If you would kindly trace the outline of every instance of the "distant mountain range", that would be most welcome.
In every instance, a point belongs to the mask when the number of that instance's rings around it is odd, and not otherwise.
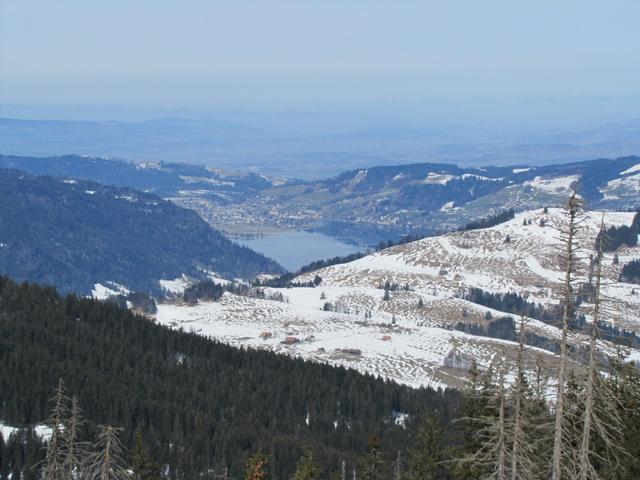
[[[331,178],[315,181],[289,180],[248,173],[237,173],[186,164],[156,163],[134,163],[93,157],[69,156],[47,158],[0,156],[0,167],[21,169],[33,174],[54,175],[140,189],[158,194],[182,206],[194,209],[214,227],[228,234],[250,231],[258,233],[275,228],[317,231],[361,245],[370,245],[407,235],[426,235],[454,229],[469,222],[510,209],[517,211],[532,208],[563,205],[572,189],[576,187],[589,209],[636,210],[640,205],[640,157],[627,157],[542,166],[517,165],[506,167],[467,168],[445,163],[430,163],[384,166],[348,171]]]
[[[230,241],[200,218],[194,211],[182,208],[155,195],[128,188],[118,188],[81,180],[35,176],[16,170],[1,169],[0,174],[0,272],[17,280],[28,280],[51,284],[63,291],[90,292],[95,284],[120,285],[132,290],[159,291],[159,280],[170,280],[185,275],[200,279],[212,275],[233,278],[250,278],[260,273],[283,271],[277,263],[247,248]]]
[[[591,99],[566,98],[554,100],[499,102],[487,100],[456,102],[426,102],[362,104],[323,108],[286,110],[277,112],[239,111],[196,112],[160,111],[129,115],[114,111],[99,114],[76,112],[22,110],[8,105],[0,105],[0,110],[6,118],[0,118],[0,153],[38,156],[61,155],[72,152],[97,156],[112,156],[148,162],[187,162],[272,175],[312,179],[332,177],[344,171],[365,168],[375,165],[394,165],[432,161],[463,164],[467,166],[526,164],[542,165],[630,155],[640,151],[640,120],[637,115],[639,98]],[[93,121],[76,120],[90,117]]]

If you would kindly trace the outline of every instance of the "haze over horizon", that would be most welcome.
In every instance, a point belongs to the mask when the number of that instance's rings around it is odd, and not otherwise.
[[[640,3],[630,0],[553,2],[549,0],[514,2],[503,0],[441,2],[425,0],[390,3],[376,0],[277,1],[224,1],[116,0],[108,2],[21,0],[5,0],[0,3],[0,119],[84,121],[80,124],[3,122],[0,153],[43,156],[70,153],[119,157],[134,160],[180,161],[313,178],[371,165],[425,162],[450,162],[470,165],[561,162],[636,154],[640,151],[640,32],[635,24],[640,15]]]
[[[286,1],[256,2],[245,0],[226,2],[152,0],[97,2],[79,1],[5,0],[0,6],[0,103],[28,105],[130,105],[172,108],[295,108],[299,106],[388,101],[401,102],[444,100],[585,97],[640,97],[640,58],[636,51],[640,38],[636,23],[640,15],[640,3],[631,0],[554,2],[547,0],[514,3],[504,0],[438,2],[412,1],[391,4],[380,1]]]

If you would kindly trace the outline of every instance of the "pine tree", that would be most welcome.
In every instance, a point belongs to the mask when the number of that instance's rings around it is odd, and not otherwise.
[[[4,438],[0,430],[0,479],[5,479],[7,475],[8,471],[8,457],[5,451],[5,443]]]
[[[607,381],[610,390],[619,401],[618,412],[622,419],[624,429],[622,442],[627,450],[627,454],[621,458],[620,464],[610,469],[609,475],[612,480],[624,480],[630,478],[640,478],[640,376],[637,365],[630,364],[618,360],[613,375]]]
[[[296,472],[294,473],[293,480],[320,480],[320,469],[314,458],[312,448],[306,448],[304,455],[300,459],[297,465]]]
[[[157,480],[160,478],[159,469],[154,463],[147,447],[144,441],[142,431],[138,428],[135,433],[134,438],[134,449],[131,462],[132,474],[132,480]]]
[[[471,365],[469,369],[469,375],[470,379],[464,391],[463,400],[461,408],[461,417],[455,420],[462,433],[462,445],[453,470],[456,478],[465,479],[478,478],[484,469],[475,464],[466,461],[466,456],[473,452],[477,451],[481,446],[476,431],[484,425],[477,417],[483,413],[487,408],[489,397],[493,395],[493,390],[487,389],[492,383],[484,381],[475,359],[472,359]],[[492,412],[490,417],[494,417]]]
[[[434,415],[427,415],[423,423],[417,432],[409,452],[409,478],[412,480],[435,480],[442,479],[446,473],[444,465],[442,463],[445,459],[443,448],[443,431],[437,419]]]

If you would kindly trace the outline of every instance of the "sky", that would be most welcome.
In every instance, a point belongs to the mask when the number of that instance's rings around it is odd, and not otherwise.
[[[636,0],[395,0],[253,0],[0,0],[0,104],[128,104],[194,107],[201,106],[274,106],[352,102],[484,98],[527,98],[581,96],[640,96],[640,2]]]

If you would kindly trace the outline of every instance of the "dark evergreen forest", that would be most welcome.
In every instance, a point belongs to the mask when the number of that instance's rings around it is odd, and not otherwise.
[[[463,296],[468,301],[491,308],[516,315],[533,318],[552,325],[557,326],[564,305],[560,304],[553,307],[543,307],[542,305],[529,302],[517,293],[495,294],[476,288],[472,288]],[[640,349],[640,337],[635,332],[623,329],[605,322],[598,322],[598,328],[602,339],[621,345]],[[556,352],[558,348],[557,342],[550,341],[541,337],[529,334],[526,339],[528,344]],[[576,331],[588,331],[588,325],[584,315],[573,315],[569,323],[569,329]],[[481,334],[509,340],[513,335],[509,334],[505,335],[503,329],[489,328],[478,328]],[[583,300],[582,296],[591,294],[587,285],[583,285],[581,294],[577,295],[575,302],[579,305]],[[474,333],[474,327],[460,328],[469,333]],[[515,327],[512,319],[511,324]]]
[[[596,238],[596,250],[601,247],[603,252],[613,252],[624,245],[631,247],[638,245],[638,236],[640,233],[640,213],[636,213],[630,226],[611,227],[598,234]]]
[[[49,416],[51,395],[61,377],[70,393],[77,396],[88,422],[82,436],[92,438],[98,425],[110,423],[123,428],[122,441],[129,452],[133,447],[135,430],[141,430],[158,465],[168,465],[168,478],[198,478],[208,469],[219,473],[228,466],[233,478],[242,478],[248,456],[261,452],[269,457],[269,478],[290,479],[306,446],[312,449],[323,474],[320,478],[330,478],[344,459],[349,469],[371,452],[371,439],[379,439],[378,456],[388,459],[409,448],[413,429],[426,414],[435,415],[444,425],[457,415],[462,396],[456,391],[416,390],[352,371],[280,356],[268,352],[233,348],[194,334],[167,329],[112,303],[56,294],[55,289],[29,284],[18,284],[0,276],[0,418],[3,423],[19,427],[41,422]],[[27,478],[36,478],[32,467],[44,454],[37,438],[28,431],[0,441],[0,479],[21,470]],[[406,428],[394,423],[394,411],[410,414]]]
[[[624,265],[621,271],[620,277],[620,281],[640,284],[640,261],[636,260],[628,263]]]
[[[34,177],[16,170],[0,170],[0,235],[3,245],[0,249],[0,273],[16,279],[50,284],[65,292],[89,293],[95,283],[117,282],[131,289],[148,292],[159,287],[157,280],[175,278],[183,274],[205,278],[202,269],[212,270],[223,276],[250,278],[264,272],[279,273],[283,271],[277,263],[247,248],[234,243],[212,228],[194,211],[182,208],[157,196],[126,188],[108,187],[90,182],[65,180],[48,177]]]

